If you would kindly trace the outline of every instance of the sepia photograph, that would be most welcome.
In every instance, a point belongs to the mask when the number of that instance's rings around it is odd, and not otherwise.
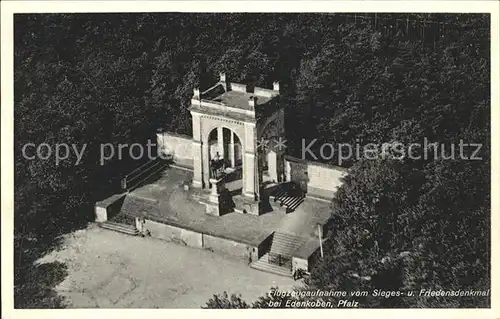
[[[12,16],[12,52],[1,51],[13,61],[11,144],[12,158],[6,158],[2,147],[2,177],[6,160],[12,172],[13,185],[2,182],[2,204],[4,208],[4,188],[12,188],[12,230],[2,222],[2,232],[13,233],[13,255],[5,258],[12,265],[14,309],[248,309],[367,309],[492,308],[492,87],[492,58],[493,26],[490,10],[470,12],[443,12],[393,12],[389,10],[349,12],[336,11],[300,12],[266,12],[265,2],[253,2],[263,12],[226,12],[215,8],[193,12],[170,11],[118,12],[15,12]],[[2,144],[7,139],[2,118]]]

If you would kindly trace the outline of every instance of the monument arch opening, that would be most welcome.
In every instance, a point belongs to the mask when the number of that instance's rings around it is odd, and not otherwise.
[[[262,156],[259,150],[258,139],[265,128],[274,136],[283,136],[284,111],[279,102],[279,86],[277,82],[273,84],[273,89],[268,89],[257,87],[249,87],[243,84],[229,82],[225,75],[221,73],[219,82],[204,91],[194,88],[190,110],[193,122],[193,187],[209,189],[215,183],[218,189],[228,185],[225,176],[240,172],[241,195],[234,198],[240,205],[247,207],[244,211],[258,215],[261,208],[260,201],[261,193],[264,189],[263,180],[263,172],[268,172],[265,179],[273,183],[278,183],[282,180],[279,167],[284,167],[277,162],[284,160],[280,152],[269,152]],[[268,124],[273,121],[273,125]]]

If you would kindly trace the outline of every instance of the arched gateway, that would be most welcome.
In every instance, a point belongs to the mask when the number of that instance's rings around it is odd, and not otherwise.
[[[200,93],[200,89],[194,89],[190,110],[193,122],[193,186],[200,188],[211,188],[210,179],[218,177],[217,173],[222,170],[230,172],[241,170],[242,180],[242,194],[251,205],[251,200],[258,203],[262,186],[267,182],[279,183],[283,180],[284,154],[284,146],[275,147],[277,142],[284,138],[284,111],[279,102],[279,84],[275,82],[272,89],[267,89],[256,87],[250,88],[245,85],[227,81],[225,74],[221,73],[219,82],[205,91]]]

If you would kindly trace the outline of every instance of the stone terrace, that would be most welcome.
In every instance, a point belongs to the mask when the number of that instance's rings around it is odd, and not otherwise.
[[[185,191],[183,187],[184,183],[192,179],[192,172],[171,167],[165,170],[158,180],[137,189],[128,194],[122,207],[122,213],[133,216],[142,216],[152,220],[195,231],[252,245],[257,245],[273,232],[280,222],[283,216],[273,212],[260,216],[256,216],[237,213],[229,213],[218,217],[205,214],[205,206],[199,203],[193,197],[198,190]]]
[[[192,179],[192,171],[171,167],[165,170],[158,179],[133,191],[127,195],[121,208],[121,212],[133,217],[145,217],[152,220],[179,227],[251,245],[257,245],[275,231],[290,233],[307,239],[300,255],[306,255],[312,253],[318,246],[315,230],[317,223],[325,223],[330,215],[329,203],[310,199],[306,199],[294,212],[283,215],[277,212],[271,212],[258,216],[233,212],[218,217],[205,214],[205,207],[196,200],[196,193],[201,191],[192,188],[188,191],[184,190],[183,185]]]

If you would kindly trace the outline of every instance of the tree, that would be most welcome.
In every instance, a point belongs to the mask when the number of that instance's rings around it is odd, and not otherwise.
[[[276,291],[281,291],[276,287],[272,287],[269,294],[259,297],[256,301],[251,304],[249,304],[245,301],[241,299],[241,295],[231,294],[230,297],[226,291],[221,294],[216,294],[201,308],[208,309],[231,309],[254,308],[287,308],[286,305],[287,301],[298,300],[297,297],[284,294],[275,294],[271,292]],[[299,290],[293,290],[297,292]]]
[[[240,295],[233,294],[229,297],[226,291],[222,295],[214,294],[212,298],[210,298],[206,305],[201,308],[210,309],[238,309],[251,308],[246,302],[242,300]]]

